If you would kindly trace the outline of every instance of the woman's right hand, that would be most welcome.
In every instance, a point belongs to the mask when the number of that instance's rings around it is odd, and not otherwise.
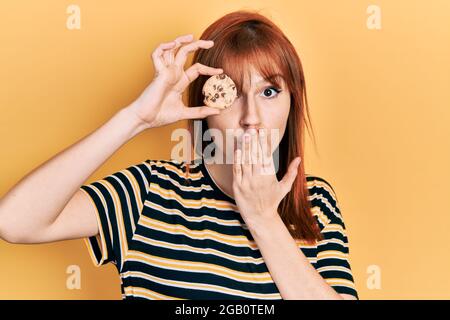
[[[152,53],[152,57],[155,70],[155,76],[153,80],[147,88],[142,93],[129,107],[132,111],[141,121],[145,128],[152,128],[170,124],[183,119],[197,119],[204,118],[210,115],[216,115],[220,113],[220,109],[212,108],[207,106],[187,107],[182,100],[183,91],[201,74],[210,76],[220,74],[224,71],[219,68],[214,68],[197,63],[185,70],[184,67],[188,54],[200,48],[209,49],[214,45],[212,41],[199,40],[193,41],[193,35],[185,35],[177,38],[174,41],[160,44]]]

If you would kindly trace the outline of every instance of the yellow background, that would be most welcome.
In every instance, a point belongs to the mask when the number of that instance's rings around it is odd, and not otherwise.
[[[326,178],[336,190],[349,235],[351,264],[361,299],[450,299],[450,246],[447,233],[450,222],[449,188],[450,138],[450,0],[380,1],[347,0],[343,1],[104,1],[21,1],[5,0],[0,3],[0,119],[1,155],[0,160],[1,196],[22,177],[38,165],[99,127],[121,108],[133,101],[151,80],[153,75],[150,54],[159,43],[169,41],[182,34],[193,33],[197,39],[208,25],[224,14],[239,9],[257,9],[277,23],[295,45],[303,63],[313,124],[318,140],[318,153],[309,142],[305,160],[307,172]],[[120,299],[120,282],[114,265],[94,268],[82,239],[39,245],[14,245],[0,241],[0,299]],[[118,150],[87,182],[93,181],[143,160],[170,157],[170,132],[186,122],[143,132]],[[381,7],[381,30],[368,30],[366,7],[372,3]],[[81,30],[68,30],[66,9],[71,3],[81,7]],[[68,290],[66,268],[73,264],[81,267],[81,290]],[[377,264],[381,271],[381,289],[372,290],[367,287],[367,267]]]

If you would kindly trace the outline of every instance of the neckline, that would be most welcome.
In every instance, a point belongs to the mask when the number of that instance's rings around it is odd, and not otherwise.
[[[204,160],[203,156],[200,163],[200,168],[203,174],[207,181],[212,187],[215,194],[216,195],[234,204],[235,204],[235,200],[221,189],[214,180],[210,174],[206,166]]]

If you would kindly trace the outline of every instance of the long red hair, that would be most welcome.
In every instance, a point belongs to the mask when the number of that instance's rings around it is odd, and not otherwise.
[[[214,40],[214,46],[208,50],[200,49],[194,53],[192,64],[199,62],[205,65],[221,69],[232,78],[236,85],[238,96],[242,90],[245,70],[242,66],[253,65],[262,76],[276,86],[281,88],[277,74],[282,74],[291,97],[291,104],[285,132],[279,144],[279,165],[277,173],[277,177],[280,181],[287,171],[288,166],[295,157],[300,156],[302,160],[298,168],[298,174],[291,190],[281,202],[278,209],[279,214],[290,233],[295,239],[299,239],[309,242],[322,239],[320,232],[311,210],[311,205],[308,199],[308,192],[304,167],[304,146],[305,128],[312,129],[308,108],[304,75],[300,59],[293,45],[283,33],[271,20],[257,12],[239,10],[225,15],[210,25],[203,33],[199,39]],[[189,85],[188,106],[192,107],[203,105],[202,86],[209,76],[201,75]],[[202,128],[201,137],[208,128],[206,120],[189,120],[188,125],[192,138],[194,134],[194,121],[202,121]],[[188,161],[185,168],[187,177],[190,169]],[[207,144],[202,140],[201,153]]]

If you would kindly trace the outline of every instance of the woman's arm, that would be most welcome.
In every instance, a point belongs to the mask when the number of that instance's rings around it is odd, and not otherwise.
[[[311,264],[299,248],[287,229],[278,213],[272,215],[273,218],[266,219],[262,218],[253,220],[249,227],[271,275],[278,288],[283,299],[293,299],[297,300],[302,299],[314,300],[319,299],[357,299],[351,295],[345,294],[339,294],[328,284]]]
[[[98,129],[48,160],[36,168],[23,178],[0,199],[0,237],[9,242],[19,243],[41,242],[38,235],[43,235],[45,230],[49,228],[72,198],[82,184],[113,154],[125,143],[145,128],[135,114],[127,107],[119,111],[108,121]],[[98,230],[95,215],[91,214],[92,210],[79,210],[76,218],[84,223],[73,223],[64,225],[68,234],[77,234],[86,236],[96,234]],[[77,204],[81,201],[78,195]]]
[[[222,70],[197,63],[184,71],[184,66],[188,54],[200,48],[207,49],[213,46],[213,41],[198,40],[194,41],[192,35],[179,36],[173,41],[161,44],[153,51],[152,56],[156,76],[134,102],[114,115],[108,122],[91,134],[67,149],[50,159],[23,178],[0,200],[0,237],[10,242],[31,243],[62,240],[95,235],[98,231],[94,208],[90,207],[89,200],[78,190],[85,180],[127,141],[145,129],[163,126],[183,119],[200,119],[215,114],[219,114],[221,110],[205,106],[187,107],[182,100],[182,93],[200,74],[212,76],[222,73]]]

